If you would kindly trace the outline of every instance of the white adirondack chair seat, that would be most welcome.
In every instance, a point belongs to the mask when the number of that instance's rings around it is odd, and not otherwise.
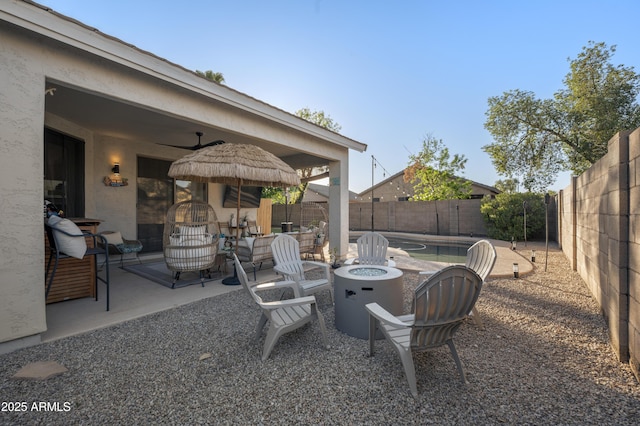
[[[357,240],[358,258],[347,259],[344,263],[346,265],[350,265],[356,263],[366,265],[386,265],[390,267],[395,267],[395,261],[386,258],[386,254],[388,247],[388,241],[382,234],[375,232],[367,232],[359,237]]]
[[[246,273],[242,267],[240,262],[234,252],[234,261],[239,280],[243,286],[262,310],[262,314],[256,329],[256,340],[260,339],[264,327],[269,321],[269,327],[264,344],[262,358],[263,362],[268,358],[280,336],[303,326],[316,318],[320,327],[324,348],[329,348],[323,315],[317,309],[315,296],[309,296],[291,299],[269,302],[264,302],[261,297],[256,294],[256,290],[262,290],[287,287],[297,287],[297,283],[290,281],[285,281],[261,284],[254,287],[250,286]]]
[[[468,249],[466,257],[465,266],[475,271],[482,279],[483,283],[485,282],[496,262],[496,252],[494,247],[488,240],[479,240]],[[481,327],[483,326],[481,319],[475,307],[470,314],[475,324]],[[434,271],[422,271],[419,275],[430,275],[434,273]]]
[[[329,290],[332,303],[334,298],[329,265],[327,263],[305,260],[301,260],[298,241],[289,235],[285,234],[279,234],[271,244],[274,263],[274,270],[279,273],[283,274],[285,280],[293,281],[297,283],[297,288],[294,288],[294,296],[299,297],[314,294],[320,291]],[[305,275],[305,267],[313,267],[320,268],[322,272],[322,277],[317,279],[307,279]]]
[[[417,287],[415,293],[414,313],[395,317],[375,302],[364,306],[370,314],[369,349],[370,356],[374,355],[376,330],[381,330],[384,336],[399,354],[411,392],[416,397],[418,393],[413,358],[413,352],[429,350],[447,344],[451,352],[463,382],[467,383],[464,368],[458,356],[453,340],[454,335],[476,302],[482,286],[482,279],[473,270],[461,265],[453,265],[438,271]]]

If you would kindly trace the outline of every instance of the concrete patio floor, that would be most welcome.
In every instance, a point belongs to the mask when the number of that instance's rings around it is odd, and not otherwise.
[[[110,311],[105,311],[105,288],[102,283],[99,287],[99,298],[97,302],[92,298],[83,298],[50,304],[46,306],[47,324],[47,331],[41,335],[43,343],[105,327],[157,312],[229,292],[241,290],[241,285],[231,286],[222,284],[221,280],[233,273],[232,263],[228,262],[227,273],[221,273],[214,281],[206,282],[204,288],[197,284],[175,289],[171,289],[119,268],[119,262],[114,261],[110,268]],[[497,254],[496,263],[490,277],[509,277],[513,275],[512,266],[515,261],[519,264],[521,276],[533,271],[533,266],[525,256],[530,256],[531,247],[538,249],[538,262],[544,261],[544,245],[530,243],[528,248],[516,251],[511,250],[509,242],[493,241]],[[409,257],[407,253],[391,248],[389,254],[394,256],[397,267],[408,273],[416,273],[422,270],[438,270],[443,264],[418,260]],[[257,274],[257,282],[266,282],[280,279],[268,262]],[[423,238],[425,242],[429,236],[395,233],[392,235],[416,239]],[[162,258],[157,255],[141,256],[142,262],[156,262]],[[351,243],[348,257],[357,257],[356,245]],[[447,237],[447,241],[468,240],[470,238]],[[249,265],[247,271],[253,271]]]

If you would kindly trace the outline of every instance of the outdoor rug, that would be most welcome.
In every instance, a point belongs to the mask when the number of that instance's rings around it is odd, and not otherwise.
[[[172,272],[167,267],[164,261],[157,262],[128,265],[123,266],[122,269],[140,276],[167,287],[171,288],[173,284],[173,279]],[[175,288],[183,287],[195,284],[200,284],[200,279],[199,272],[181,272],[179,281],[176,281]],[[204,278],[204,283],[222,279],[221,273],[212,269],[210,276],[206,274]]]

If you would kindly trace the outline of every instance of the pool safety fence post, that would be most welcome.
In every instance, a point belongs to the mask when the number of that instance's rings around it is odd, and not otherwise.
[[[523,228],[524,234],[524,246],[527,247],[527,214],[526,209],[527,205],[527,201],[525,200],[523,203],[524,223],[524,230]]]
[[[545,209],[545,264],[545,273],[547,270],[548,248],[548,236],[549,232],[548,227],[548,208],[550,201],[550,194],[547,192],[544,197]]]
[[[372,154],[371,159],[372,157],[372,173],[371,192],[371,231],[374,232],[374,180],[375,159],[375,158]]]

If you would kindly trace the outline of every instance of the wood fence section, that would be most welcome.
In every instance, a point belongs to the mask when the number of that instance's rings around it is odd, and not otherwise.
[[[257,215],[256,220],[257,225],[261,227],[261,232],[266,235],[271,233],[272,219],[272,199],[261,198],[260,205],[257,211]]]

